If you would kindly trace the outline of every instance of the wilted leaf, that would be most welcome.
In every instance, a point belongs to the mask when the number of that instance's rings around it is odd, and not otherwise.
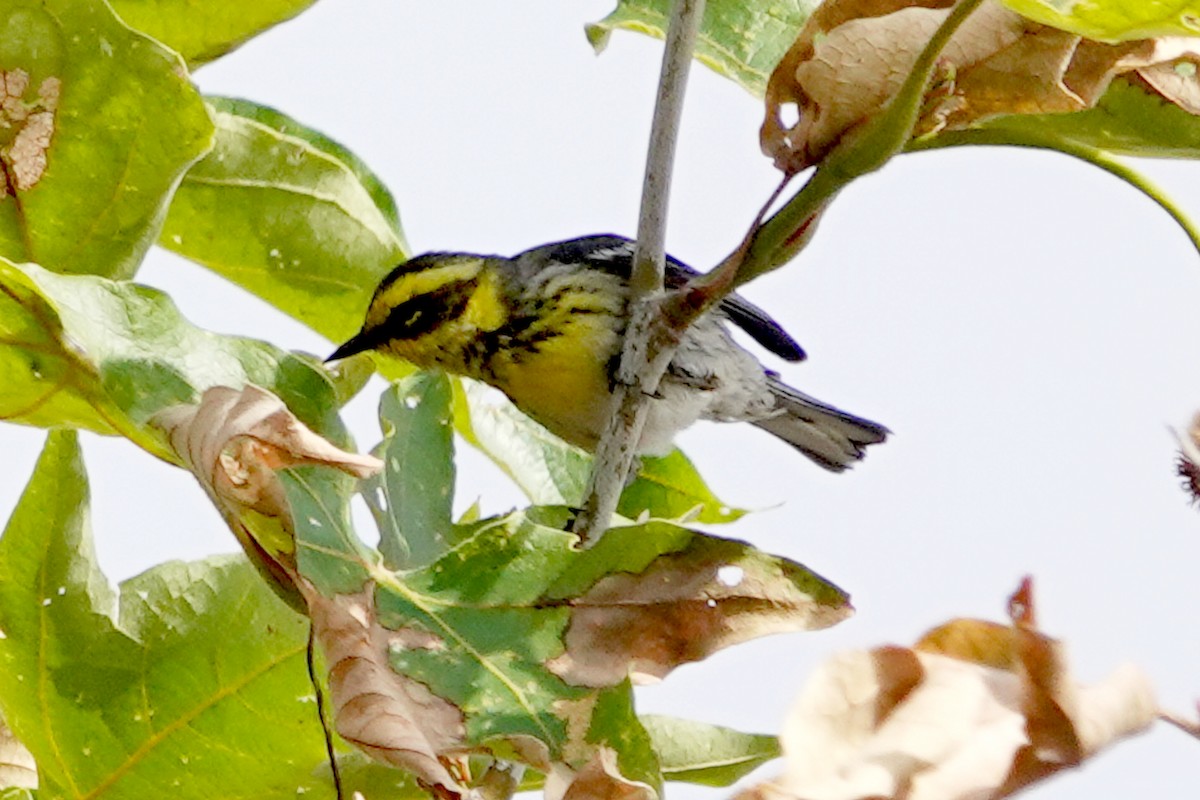
[[[580,506],[593,460],[587,453],[562,441],[518,410],[499,393],[469,381],[459,381],[454,406],[456,430],[469,442],[481,450],[512,478],[534,504]],[[645,516],[668,519],[685,519],[707,524],[731,522],[746,514],[744,510],[729,506],[716,497],[692,464],[682,452],[675,450],[664,458],[643,458],[638,475],[622,494],[617,512],[631,520]]]
[[[742,793],[738,798],[908,798],[924,800],[1000,798],[1083,761],[1117,739],[1146,729],[1158,714],[1147,678],[1133,667],[1123,667],[1098,684],[1082,686],[1071,678],[1061,644],[1034,630],[1032,598],[1027,582],[1009,604],[1012,625],[1007,636],[988,623],[960,620],[924,638],[920,650],[892,646],[843,654],[827,662],[810,680],[792,709],[782,738],[787,770],[781,778]],[[1008,661],[1011,668],[987,666]]]
[[[113,9],[132,27],[151,36],[179,53],[194,67],[223,55],[258,34],[293,17],[313,4],[316,0],[258,0],[252,4],[237,0],[208,0],[198,3],[187,0],[112,0]]]
[[[737,82],[756,95],[762,95],[771,70],[787,50],[820,0],[712,0],[707,4],[694,56],[715,71]],[[670,0],[618,0],[617,8],[603,20],[587,27],[587,36],[597,51],[602,50],[613,30],[626,29],[664,39],[672,4]]]
[[[336,414],[337,401],[326,373],[313,361],[280,350],[260,341],[209,333],[188,324],[165,294],[147,287],[88,276],[60,276],[30,264],[18,266],[0,260],[0,367],[5,377],[5,390],[0,395],[0,418],[44,427],[79,426],[104,434],[120,434],[167,461],[179,461],[160,433],[147,424],[150,417],[167,407],[196,401],[203,390],[217,384],[239,387],[251,382],[280,396],[306,425],[338,440],[345,435]]]
[[[919,135],[971,129],[1008,116],[1066,114],[1093,108],[1117,76],[1135,76],[1165,99],[1188,111],[1196,110],[1200,87],[1194,63],[1200,56],[1200,40],[1182,37],[1147,39],[1109,45],[1027,20],[993,0],[986,0],[955,33],[940,55],[939,67],[916,129]],[[895,95],[915,64],[917,57],[949,13],[949,4],[938,0],[832,0],[820,6],[772,76],[767,91],[767,112],[762,131],[762,147],[784,171],[795,172],[818,162],[860,123],[879,114]],[[800,111],[795,125],[783,123],[784,108],[793,105]],[[1039,143],[1045,147],[1053,131],[1042,131]]]
[[[57,272],[98,274],[115,277],[131,277],[158,232],[170,193],[182,173],[209,147],[213,126],[177,55],[122,24],[104,0],[12,0],[0,8],[0,75],[5,83],[0,109],[0,163],[5,174],[0,189],[0,255],[16,261],[36,261]]]
[[[396,636],[378,624],[370,594],[342,595],[329,599],[317,593],[307,595],[316,638],[321,642],[329,668],[329,681],[338,733],[373,758],[413,773],[422,782],[440,788],[442,792],[463,793],[464,762],[459,753],[466,734],[461,711],[417,682],[396,675],[389,667],[388,654],[391,647],[437,648],[442,644],[434,637]]]
[[[245,101],[210,96],[208,101],[217,128],[213,150],[187,172],[172,201],[159,244],[215,271],[332,340],[341,341],[358,331],[370,294],[385,274],[407,257],[394,200],[379,180],[346,148],[274,110]]]
[[[380,548],[390,568],[410,568],[426,564],[443,554],[454,541],[452,514],[453,493],[455,476],[451,403],[452,393],[450,378],[442,374],[418,373],[390,387],[381,397],[379,416],[385,440],[372,451],[383,463],[383,471],[364,485],[364,496],[380,531]]]
[[[312,432],[290,412],[280,399],[256,386],[247,385],[240,390],[222,386],[207,388],[199,403],[168,407],[154,416],[152,423],[165,432],[175,453],[195,475],[255,565],[287,601],[295,603],[297,590],[294,581],[297,570],[293,498],[288,497],[276,471],[303,465],[320,464],[360,478],[375,474],[382,466],[377,458],[347,452]]]
[[[122,584],[119,601],[96,565],[88,527],[87,482],[73,432],[52,432],[34,474],[0,540],[0,701],[5,719],[38,761],[42,797],[170,798],[204,800],[232,795],[283,800],[314,790],[329,793],[330,781],[315,775],[326,756],[305,667],[306,620],[279,603],[241,558],[218,557],[200,563],[167,563]]]

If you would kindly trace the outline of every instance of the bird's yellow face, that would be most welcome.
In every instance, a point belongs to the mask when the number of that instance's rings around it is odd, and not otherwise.
[[[471,349],[481,333],[499,328],[508,317],[508,310],[500,295],[499,279],[484,257],[462,254],[427,254],[411,260],[393,270],[376,289],[368,308],[362,330],[339,348],[329,359],[343,358],[355,353],[372,350],[403,359],[421,368],[440,367],[456,373],[470,375],[475,371]]]

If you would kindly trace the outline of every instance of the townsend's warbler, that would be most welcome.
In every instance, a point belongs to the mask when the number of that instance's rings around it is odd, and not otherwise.
[[[510,258],[462,253],[429,253],[404,262],[383,279],[369,304],[362,330],[331,354],[329,361],[371,349],[413,364],[479,380],[503,391],[521,410],[562,439],[593,451],[604,428],[628,312],[628,285],[634,244],[626,238],[608,235],[586,237],[537,247]],[[863,446],[883,441],[888,432],[884,427],[823,404],[786,385],[731,338],[723,323],[732,321],[770,351],[791,362],[805,358],[800,346],[761,310],[734,294],[688,328],[651,404],[638,452],[653,455],[667,453],[676,433],[701,418],[722,421],[748,421],[781,438],[827,469],[841,471],[863,455]],[[669,257],[666,266],[666,286],[678,287],[697,273]]]

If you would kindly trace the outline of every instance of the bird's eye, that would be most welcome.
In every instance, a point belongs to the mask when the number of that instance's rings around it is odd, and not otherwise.
[[[444,323],[454,319],[464,311],[477,284],[475,279],[450,282],[429,292],[412,297],[396,305],[389,313],[382,326],[387,329],[390,337],[410,340],[426,335]]]

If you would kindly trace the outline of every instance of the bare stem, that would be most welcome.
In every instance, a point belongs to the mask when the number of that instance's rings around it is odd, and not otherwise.
[[[630,315],[608,423],[598,446],[584,503],[573,528],[585,546],[595,543],[607,528],[635,457],[645,419],[645,396],[653,395],[674,351],[674,338],[666,334],[658,307],[662,292],[665,255],[665,224],[675,149],[687,78],[706,0],[675,0],[668,30],[651,133],[631,282]]]
[[[1172,725],[1195,738],[1200,739],[1200,717],[1190,719],[1186,718],[1182,715],[1171,712],[1164,711],[1160,711],[1159,715],[1159,719]],[[1197,709],[1200,712],[1200,703]]]
[[[306,661],[309,677],[315,693],[318,718],[322,728],[326,752],[334,786],[336,800],[344,800],[345,796],[339,767],[337,761],[332,732],[333,725],[329,717],[327,706],[328,702],[316,670],[316,658],[315,654],[316,634],[315,629],[310,622],[306,651]]]

